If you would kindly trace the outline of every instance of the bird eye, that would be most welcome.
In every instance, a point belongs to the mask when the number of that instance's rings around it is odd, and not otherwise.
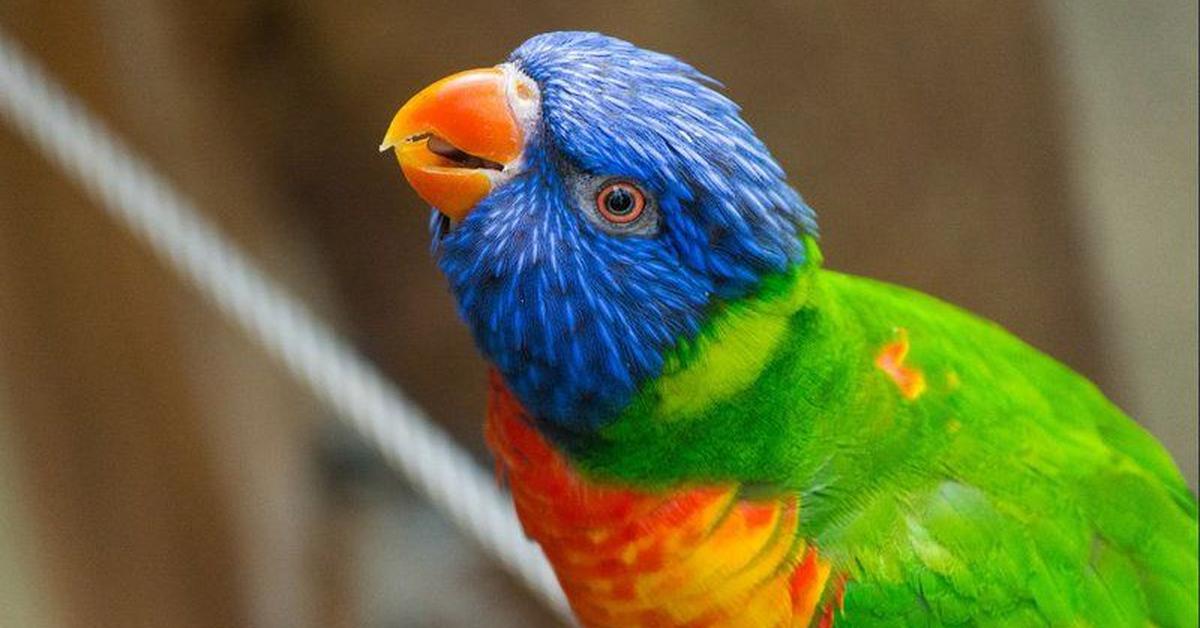
[[[607,221],[617,224],[626,224],[632,222],[642,215],[646,202],[645,194],[634,184],[624,181],[617,181],[604,186],[596,197],[596,204],[599,214]]]
[[[600,232],[616,237],[649,237],[657,235],[661,228],[659,202],[654,193],[627,175],[595,174],[580,171],[564,161],[564,182],[571,196],[570,203],[586,220]]]

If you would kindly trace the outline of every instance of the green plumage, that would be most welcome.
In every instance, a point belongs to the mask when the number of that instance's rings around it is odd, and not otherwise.
[[[1197,625],[1197,504],[1170,458],[1156,441],[1107,400],[1090,382],[994,325],[920,293],[821,269],[816,245],[808,241],[811,264],[765,280],[757,294],[716,312],[698,340],[675,351],[663,376],[643,388],[627,412],[593,439],[577,444],[569,453],[582,470],[599,479],[653,488],[736,480],[750,498],[790,492],[800,494],[801,531],[849,579],[838,625]],[[877,361],[886,346],[908,340],[901,366],[923,379],[923,389],[911,399]]]

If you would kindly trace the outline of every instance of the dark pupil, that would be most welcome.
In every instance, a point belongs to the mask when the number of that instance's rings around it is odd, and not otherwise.
[[[627,214],[634,208],[635,200],[631,191],[623,187],[616,187],[607,196],[605,202],[607,210],[615,215],[622,216]]]

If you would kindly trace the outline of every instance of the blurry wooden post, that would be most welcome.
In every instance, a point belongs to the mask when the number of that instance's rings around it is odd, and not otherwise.
[[[336,541],[321,536],[328,527],[311,454],[314,401],[294,388],[283,374],[125,232],[7,129],[0,130],[0,378],[6,385],[6,411],[29,506],[58,624],[66,628],[293,626],[347,625]],[[228,106],[195,64],[204,57],[181,54],[167,7],[152,1],[113,3],[68,0],[61,2],[11,2],[0,7],[0,22],[58,77],[176,181],[240,241],[296,262],[269,212],[273,201],[261,192],[242,139],[216,117],[196,114]]]
[[[26,498],[32,501],[35,514],[65,626],[191,626],[242,625],[245,611],[238,599],[238,573],[232,545],[229,507],[216,485],[202,414],[186,381],[178,334],[162,309],[180,299],[179,288],[153,266],[153,261],[44,164],[15,149],[13,136],[3,133],[2,187],[10,194],[0,200],[4,307],[2,341],[17,443],[25,463]]]

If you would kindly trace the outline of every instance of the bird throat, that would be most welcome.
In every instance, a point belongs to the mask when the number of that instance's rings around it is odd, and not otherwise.
[[[526,533],[542,546],[579,620],[587,627],[704,625],[709,626],[808,626],[819,614],[822,625],[829,625],[840,596],[841,582],[816,548],[799,536],[799,501],[796,494],[753,500],[735,482],[658,491],[595,481],[582,474],[530,425],[529,417],[495,371],[491,372],[486,438],[497,460],[497,471],[510,485],[516,510]]]

